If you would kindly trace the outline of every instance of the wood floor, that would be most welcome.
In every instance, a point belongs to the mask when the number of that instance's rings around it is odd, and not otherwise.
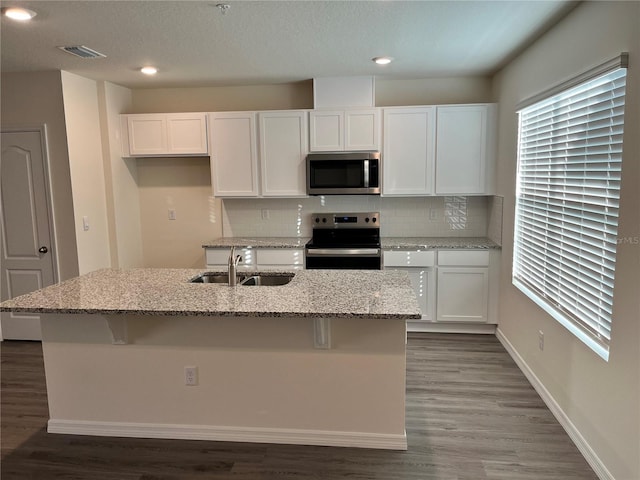
[[[494,336],[477,335],[416,334],[409,337],[407,361],[407,419],[408,451],[398,451],[217,442],[71,436],[45,433],[48,413],[41,347],[37,342],[4,342],[1,346],[1,479],[162,480],[228,479],[243,480],[271,479],[296,480],[302,479],[469,480],[597,480],[596,476],[558,423]]]

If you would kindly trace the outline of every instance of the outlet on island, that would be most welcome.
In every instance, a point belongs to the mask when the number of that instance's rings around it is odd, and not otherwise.
[[[195,366],[186,366],[184,370],[184,380],[186,386],[198,386],[198,368]]]

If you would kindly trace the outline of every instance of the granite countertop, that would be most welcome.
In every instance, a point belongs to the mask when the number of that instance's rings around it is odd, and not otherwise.
[[[317,270],[296,271],[292,282],[282,286],[244,286],[230,287],[224,284],[189,283],[189,279],[204,271],[192,269],[103,269],[0,303],[0,311],[47,313],[79,313],[157,315],[226,316],[328,318],[347,317],[390,319],[421,318],[420,310],[407,274],[399,271]]]
[[[382,249],[389,249],[408,250],[417,249],[501,249],[501,246],[486,237],[381,237]]]
[[[297,248],[302,249],[311,237],[255,237],[251,238],[245,237],[222,237],[203,243],[203,248],[229,248],[232,246],[244,248],[250,247],[255,248]]]
[[[434,249],[438,248],[445,249],[501,249],[499,245],[485,237],[381,237],[382,249]],[[203,248],[229,248],[233,246],[241,248],[251,247],[256,248],[304,248],[310,237],[257,237],[253,238],[237,237],[223,237],[203,243]]]

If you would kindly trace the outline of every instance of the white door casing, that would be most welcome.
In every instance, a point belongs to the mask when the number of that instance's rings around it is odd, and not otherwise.
[[[37,129],[2,132],[2,148],[0,160],[0,229],[2,264],[0,268],[1,297],[3,301],[52,284],[56,281],[55,250],[50,198],[48,184],[46,146],[46,133],[44,128]],[[38,315],[3,312],[1,316],[1,334],[3,339],[41,340],[40,319]]]

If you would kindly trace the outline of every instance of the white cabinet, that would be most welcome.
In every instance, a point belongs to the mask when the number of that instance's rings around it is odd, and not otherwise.
[[[259,130],[259,150],[260,158],[262,195],[279,197],[306,196],[306,156],[308,152],[308,134],[307,111],[278,111],[276,112],[262,112],[258,114]]]
[[[380,114],[378,109],[353,109],[351,110],[315,110],[310,112],[309,125],[310,151],[356,151],[379,150],[380,124]]]
[[[216,271],[228,271],[228,260],[230,252],[230,248],[205,248],[205,254],[206,268]],[[242,256],[238,264],[238,271],[254,271],[256,268],[256,250],[252,248],[235,248],[235,254]]]
[[[493,174],[489,160],[493,158],[495,145],[495,108],[491,105],[457,105],[455,106],[438,106],[436,119],[437,127],[435,176],[436,182],[435,191],[436,195],[467,194],[485,194],[490,193],[491,187],[490,183]]]
[[[236,254],[241,256],[241,260],[238,264],[238,271],[300,270],[304,268],[304,250],[292,248],[279,248],[275,249],[263,248],[235,248]],[[224,247],[206,247],[205,254],[206,268],[218,271],[227,271],[230,248]]]
[[[121,116],[123,157],[150,156],[185,156],[208,155],[207,130],[206,114],[202,113],[173,113],[169,114],[133,114]]]
[[[422,315],[422,321],[434,321],[435,317],[436,284],[435,271],[435,251],[408,251],[391,250],[383,252],[383,264],[385,269],[390,269],[406,271],[416,294]]]
[[[383,109],[383,167],[384,173],[383,196],[459,195],[490,194],[492,190],[493,170],[495,155],[496,128],[495,124],[496,108],[491,104],[473,104],[430,107],[388,108]]]
[[[449,251],[438,251],[436,317],[437,322],[447,322],[486,323],[488,319],[489,291],[489,251],[470,251],[448,250]]]
[[[213,192],[215,196],[226,197],[255,197],[259,196],[258,183],[258,162],[256,137],[255,112],[225,112],[225,113],[209,113],[209,124],[211,147],[211,167]]]
[[[258,264],[258,269],[262,271],[269,270],[300,270],[304,268],[304,249],[295,249],[285,248],[275,249],[261,248],[257,250]]]
[[[397,196],[430,195],[434,190],[434,178],[435,136],[436,128],[434,107],[416,107],[412,108],[384,108],[383,113],[383,126],[384,130],[383,149],[383,175],[382,194],[386,196]]]

